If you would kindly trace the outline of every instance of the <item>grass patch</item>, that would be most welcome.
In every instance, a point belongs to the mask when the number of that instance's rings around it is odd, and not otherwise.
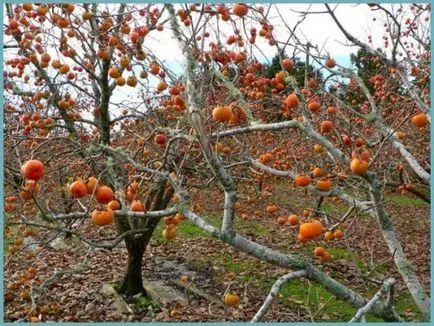
[[[396,205],[408,207],[429,207],[429,204],[417,197],[412,197],[400,195],[392,195],[385,198],[395,205]]]
[[[328,247],[327,250],[335,259],[347,259],[352,258],[356,260],[360,260],[356,255],[352,254],[345,248]]]
[[[189,237],[206,237],[210,238],[211,236],[200,228],[194,224],[188,221],[184,221],[178,225],[177,228],[177,232],[181,235]]]
[[[187,220],[183,220],[176,228],[176,231],[179,236],[190,238],[195,238],[199,237],[212,238],[209,234],[194,224]],[[246,233],[250,232],[260,236],[265,236],[269,234],[270,230],[266,227],[254,221],[245,221],[238,218],[235,221],[235,228],[242,233]],[[209,223],[218,228],[222,227],[221,226],[221,216],[213,214],[209,214],[203,218]],[[161,234],[164,228],[164,224],[160,223],[157,227],[153,235],[153,239],[158,243],[165,243],[165,241],[162,237]]]
[[[225,268],[227,271],[236,273],[244,269],[245,269],[246,266],[243,266],[243,263],[239,262],[234,262],[230,257],[226,257],[225,260]]]
[[[256,259],[247,259],[234,261],[231,255],[225,254],[221,254],[212,257],[212,263],[216,265],[222,266],[228,272],[238,273],[239,272],[249,272],[239,277],[244,281],[248,281],[251,276],[252,278],[254,273],[255,277],[259,271],[260,272],[266,268],[266,264]]]
[[[352,306],[345,302],[334,299],[330,299],[331,294],[329,293],[321,287],[311,282],[304,280],[294,280],[285,285],[282,289],[281,293],[284,297],[283,300],[286,304],[290,305],[294,303],[299,303],[308,307],[313,314],[318,314],[319,319],[330,321],[337,321],[348,320],[355,314],[356,310]],[[323,309],[324,303],[326,305]]]
[[[247,221],[243,220],[238,217],[236,218],[234,223],[236,230],[241,232],[242,233],[246,233],[248,232],[253,233],[257,235],[264,236],[268,235],[270,232],[269,228],[266,227],[260,224],[259,222],[255,221]],[[213,214],[208,214],[205,219],[210,223],[215,226],[219,228],[221,227],[222,216]]]
[[[326,290],[320,286],[308,280],[302,279],[297,279],[289,282],[283,286],[280,292],[281,296],[278,300],[284,304],[295,309],[294,304],[299,305],[301,309],[306,306],[312,315],[316,315],[314,320],[328,322],[342,322],[349,321],[356,313],[357,309],[345,301],[339,300],[335,298]],[[405,319],[409,321],[417,321],[421,320],[421,316],[409,293],[406,291],[400,294],[394,305],[398,313]],[[276,280],[266,276],[258,277],[250,276],[250,284],[263,288],[267,294]],[[366,288],[364,295],[368,298],[372,297],[378,290],[377,288]],[[384,322],[383,320],[374,316],[368,314],[366,317],[367,322]]]
[[[402,316],[406,319],[410,319],[413,321],[421,321],[422,319],[422,315],[419,310],[412,297],[408,290],[407,290],[400,292],[398,297],[395,297],[395,305],[394,303],[395,308],[400,316]]]
[[[134,305],[135,310],[138,311],[151,307],[153,311],[161,311],[160,303],[149,298],[145,296],[140,296],[135,300]]]

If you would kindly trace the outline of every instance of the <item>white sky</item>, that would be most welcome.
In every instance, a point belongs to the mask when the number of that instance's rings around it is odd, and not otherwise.
[[[354,47],[344,46],[346,41],[342,33],[328,14],[314,14],[308,15],[301,25],[297,29],[297,35],[304,40],[308,40],[314,45],[324,49],[329,52],[332,57],[336,58],[338,63],[345,64],[349,64],[349,54],[358,50]],[[373,35],[374,44],[380,45],[384,30],[379,22],[373,22],[372,18],[376,16],[374,12],[365,4],[356,5],[354,4],[339,4],[335,13],[345,28],[355,36],[365,41],[368,35]],[[151,36],[146,43],[160,58],[167,58],[169,52],[171,57],[170,61],[182,63],[182,54],[178,46],[174,40],[166,42],[172,38],[168,29],[159,34],[152,34],[158,36],[158,40]],[[280,4],[276,4],[291,29],[300,18],[300,14],[294,11],[306,11],[310,6],[310,11],[325,11],[324,4]],[[275,34],[279,40],[283,40],[287,38],[288,33],[273,5],[273,8],[269,16],[271,22],[275,21]],[[269,59],[276,54],[276,48],[269,46],[262,37],[257,37],[257,44]],[[254,26],[258,27],[258,23],[252,24],[251,20],[246,18],[246,27]],[[263,56],[258,53],[258,59],[263,60]],[[329,5],[334,8],[334,4]]]
[[[346,66],[350,65],[350,53],[355,53],[359,48],[344,45],[347,41],[332,19],[327,13],[308,15],[304,21],[298,27],[296,33],[303,42],[308,40],[315,46],[326,51],[341,65]],[[384,30],[381,23],[372,21],[373,17],[379,16],[365,4],[339,4],[335,12],[336,15],[346,29],[355,36],[366,42],[368,35],[373,35],[373,44],[380,46]],[[152,50],[157,57],[164,62],[176,73],[183,73],[184,58],[177,42],[173,39],[171,30],[167,28],[160,32],[152,32],[146,38],[145,45]],[[275,24],[274,34],[276,38],[282,41],[287,39],[288,32],[274,6],[278,6],[280,13],[292,29],[300,18],[300,12],[308,10],[316,12],[325,10],[325,6],[321,4],[278,4],[273,5],[268,17],[271,23]],[[263,53],[254,51],[260,61],[266,62],[263,54],[270,60],[276,53],[276,48],[268,45],[266,39],[257,36],[256,43]],[[254,26],[259,30],[260,25],[249,18],[244,18],[247,30]],[[232,26],[223,23],[220,30],[228,36],[233,34]],[[120,88],[115,91],[113,99],[121,99],[126,88]],[[237,26],[241,26],[241,19],[236,19]],[[331,8],[335,8],[336,4],[330,4]],[[290,54],[292,50],[286,52]]]
[[[309,42],[321,49],[324,56],[328,52],[340,65],[348,66],[350,54],[357,51],[356,47],[345,46],[345,38],[332,19],[326,12],[321,14],[310,14],[298,27],[296,33],[303,43]],[[356,37],[364,41],[372,34],[373,47],[382,47],[382,38],[385,34],[383,23],[379,19],[378,11],[372,9],[365,4],[339,4],[334,13],[345,28]],[[154,31],[146,36],[144,44],[146,48],[151,49],[156,57],[167,64],[175,73],[182,74],[183,70],[184,58],[179,47],[166,23],[166,27],[162,32]],[[281,41],[286,41],[289,33],[282,22],[275,8],[277,5],[288,26],[293,28],[300,19],[301,13],[309,9],[312,12],[325,11],[325,6],[321,4],[273,4],[268,18],[270,23],[274,25],[274,36]],[[127,86],[116,88],[112,97],[112,103],[120,103],[126,99],[139,102],[138,94],[141,88],[132,89]],[[270,60],[276,53],[276,48],[268,45],[267,41],[258,35],[256,43],[263,53],[262,55],[257,49],[253,52],[261,62],[265,62],[264,54]],[[222,23],[220,31],[227,36],[233,34],[232,26],[227,23]],[[246,28],[256,27],[259,32],[260,25],[247,16],[244,20]],[[238,28],[242,31],[241,24],[242,20],[232,15]],[[57,46],[47,50],[52,56],[56,57]],[[152,88],[157,82],[155,78],[149,78],[149,84]],[[108,9],[113,12],[114,4],[101,4]],[[135,8],[145,8],[146,4],[135,4]],[[60,61],[68,62],[70,58],[64,58]],[[293,49],[288,49],[287,54],[291,54]],[[336,4],[330,4],[331,8],[335,8]],[[4,57],[8,59],[8,50]],[[392,6],[385,4],[386,9]],[[81,7],[77,13],[83,12]],[[377,21],[373,21],[373,17],[377,17]],[[8,18],[4,17],[6,24]],[[395,9],[399,4],[394,4]],[[141,25],[144,20],[140,20]]]

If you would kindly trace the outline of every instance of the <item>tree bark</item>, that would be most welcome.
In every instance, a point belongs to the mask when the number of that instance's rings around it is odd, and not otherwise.
[[[383,206],[383,197],[380,190],[382,185],[377,181],[371,184],[370,194],[373,202],[373,211],[372,215],[375,219],[381,230],[385,241],[389,249],[393,256],[393,259],[406,285],[416,304],[423,316],[424,320],[429,320],[430,316],[430,299],[419,280],[417,273],[411,263],[406,256],[396,231],[392,223]]]
[[[128,254],[127,268],[124,277],[119,286],[118,292],[127,296],[131,296],[140,293],[147,294],[143,286],[142,271],[143,255],[151,239],[153,233],[162,218],[151,218],[145,220],[143,228],[148,230],[146,233],[138,237],[134,235],[125,238]],[[158,181],[151,189],[148,196],[145,201],[146,210],[160,210],[166,208],[173,194],[173,188],[166,189],[165,182]],[[118,221],[119,234],[129,230],[129,224],[124,221]]]
[[[140,238],[127,241],[126,242],[128,253],[127,269],[123,279],[120,284],[118,292],[124,294],[128,296],[133,295],[140,293],[145,293],[143,286],[142,275],[141,270],[142,268],[143,254],[146,248],[145,242],[143,240],[143,235]]]

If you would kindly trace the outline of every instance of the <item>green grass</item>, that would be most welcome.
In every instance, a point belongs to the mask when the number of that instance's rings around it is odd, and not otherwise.
[[[225,264],[225,268],[227,271],[236,273],[241,271],[247,267],[245,263],[241,262],[236,262],[232,261],[231,257],[226,257],[224,262]]]
[[[283,296],[283,303],[289,306],[294,305],[294,303],[298,303],[301,305],[308,307],[312,314],[314,315],[321,309],[315,319],[319,319],[327,321],[345,321],[350,319],[354,316],[356,309],[346,302],[334,299],[329,299],[333,296],[321,287],[307,280],[294,280],[289,282],[282,288],[281,293]],[[322,310],[323,304],[325,306]]]
[[[304,279],[291,281],[283,286],[280,293],[283,297],[276,299],[284,304],[295,309],[295,305],[299,304],[301,312],[306,309],[302,307],[307,307],[312,315],[316,314],[315,321],[334,322],[342,322],[349,321],[355,314],[357,309],[345,301],[339,300],[335,298],[326,290],[313,282]],[[420,320],[420,314],[416,306],[408,292],[404,291],[398,297],[394,305],[398,313],[405,319],[410,318],[412,320]],[[270,290],[276,279],[263,275],[255,276],[252,275],[248,276],[244,276],[244,281],[249,281],[249,283],[258,287],[263,288],[266,293]],[[364,292],[365,297],[370,298],[379,290],[373,287],[367,287]],[[383,320],[368,314],[366,318],[368,322],[383,322]]]
[[[398,298],[395,297],[395,305],[394,303],[395,308],[400,315],[405,317],[405,313],[409,315],[408,317],[410,317],[414,320],[416,320],[420,321],[422,317],[422,316],[417,307],[408,290],[405,290],[400,293]]]
[[[429,207],[429,204],[417,197],[412,197],[400,195],[393,195],[386,197],[391,203],[401,206],[410,207]]]
[[[211,236],[200,228],[187,220],[185,220],[176,227],[177,234],[183,237],[192,238],[203,237],[207,238],[211,238]],[[235,225],[236,229],[242,233],[250,232],[260,236],[264,236],[269,235],[270,231],[267,227],[263,226],[259,223],[254,222],[250,221],[245,221],[238,218],[235,221]],[[214,226],[220,228],[221,224],[221,216],[212,214],[209,214],[203,218]],[[161,233],[164,227],[162,222],[157,228],[154,234],[154,239],[156,240],[161,237]]]
[[[145,296],[140,296],[135,300],[134,305],[135,310],[139,311],[147,308],[151,306],[154,311],[160,311],[161,309],[160,305],[158,302],[151,299]]]
[[[353,317],[357,309],[352,306],[348,303],[334,298],[330,299],[332,295],[320,286],[308,280],[293,280],[282,287],[280,294],[284,297],[279,299],[284,304],[294,308],[294,304],[299,304],[301,311],[305,305],[314,316],[320,308],[321,310],[315,318],[316,321],[337,322],[348,321]],[[277,279],[268,276],[266,265],[254,259],[250,259],[234,262],[231,257],[224,255],[213,257],[214,264],[224,267],[227,272],[239,273],[238,279],[243,282],[262,289],[267,293]],[[420,315],[410,295],[405,291],[400,294],[395,305],[398,313],[406,318],[419,319]],[[370,270],[370,267],[358,257],[351,257],[351,254],[344,248],[327,248],[335,259],[341,259],[352,260],[364,271]],[[369,299],[378,291],[378,287],[366,287],[362,294]],[[382,322],[382,320],[368,314],[367,319],[368,322]],[[301,250],[311,253],[315,245],[306,246]],[[345,284],[345,280],[337,280]],[[375,273],[381,272],[378,268]],[[407,315],[403,314],[407,311]],[[321,307],[326,304],[324,308]]]
[[[331,294],[320,286],[308,280],[293,280],[284,286],[280,292],[283,297],[278,299],[282,303],[289,306],[293,309],[299,309],[303,312],[303,306],[307,306],[313,316],[321,309],[315,318],[316,321],[333,322],[350,320],[356,312],[356,308],[343,301],[332,298]],[[193,260],[198,264],[210,262],[214,265],[223,267],[226,272],[236,273],[237,280],[261,289],[267,294],[276,279],[270,276],[268,270],[268,265],[257,260],[249,258],[235,262],[229,254],[217,252],[211,255]],[[276,183],[272,202],[283,207],[288,205],[300,211],[305,208],[313,207],[314,203],[310,198],[303,197],[301,193],[292,194],[285,183]],[[420,320],[420,315],[417,308],[410,295],[407,291],[403,291],[396,298],[395,307],[398,313],[406,319],[415,320]],[[357,255],[354,255],[345,248],[328,247],[327,249],[335,260],[344,260],[351,264],[351,260],[363,273],[371,270],[371,266]],[[270,234],[270,229],[256,221],[246,221],[236,218],[235,223],[236,229],[242,234],[250,233],[265,237]],[[386,201],[395,205],[409,207],[430,207],[427,203],[416,197],[402,196],[398,194],[390,194],[385,196]],[[183,221],[177,228],[177,232],[180,237],[194,238],[199,237],[210,237],[207,233],[188,221]],[[348,205],[342,202],[336,203],[326,198],[320,207],[324,212],[333,216],[340,216],[347,210]],[[289,252],[296,254],[304,254],[310,258],[316,244],[312,243],[296,250],[288,248]],[[222,214],[215,213],[204,216],[205,220],[216,227],[221,227]],[[377,292],[378,288],[367,285],[363,290],[362,294],[368,299]],[[386,266],[381,266],[371,275],[380,277],[387,272]],[[163,243],[166,241],[161,238],[161,231],[164,226],[160,225],[154,236]],[[382,322],[378,318],[368,315],[367,322]],[[345,279],[331,275],[344,284],[348,284]],[[326,306],[322,307],[327,302]]]
[[[200,228],[192,223],[188,221],[184,221],[178,225],[177,229],[177,233],[183,236],[192,237],[206,237],[210,238],[211,236]]]

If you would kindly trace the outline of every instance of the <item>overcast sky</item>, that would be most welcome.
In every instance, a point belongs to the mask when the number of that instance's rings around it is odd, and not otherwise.
[[[350,54],[356,52],[357,48],[346,45],[347,41],[330,16],[326,13],[309,14],[297,29],[296,33],[299,39],[304,43],[308,41],[322,50],[322,55],[329,53],[341,66],[348,66],[350,62]],[[377,10],[373,10],[365,4],[339,4],[335,10],[335,14],[343,26],[356,37],[367,42],[368,35],[372,36],[374,47],[382,47],[382,38],[385,32]],[[173,38],[172,32],[166,22],[166,28],[161,32],[153,31],[146,36],[144,45],[154,53],[157,58],[165,63],[170,69],[179,74],[183,73],[184,58],[177,43]],[[293,28],[300,19],[303,11],[324,12],[326,7],[322,4],[305,4],[273,4],[268,17],[269,21],[274,27],[274,36],[281,41],[286,41],[289,32],[285,27],[275,7],[277,7],[289,27]],[[258,36],[255,42],[262,52],[254,51],[255,56],[262,62],[269,60],[276,54],[276,48],[268,45],[267,41],[263,38]],[[141,88],[132,89],[125,86],[115,89],[112,99],[113,102],[121,103],[126,97],[130,99],[136,98]],[[220,31],[224,38],[233,34],[233,28],[228,22],[220,25]],[[256,27],[259,31],[260,25],[248,17],[244,17],[245,28]],[[113,4],[101,4],[102,8],[106,7],[111,12],[117,10]],[[238,28],[241,28],[242,19],[232,15]],[[48,52],[55,58],[57,48],[49,48]],[[149,78],[149,85],[156,85],[156,78]],[[135,4],[134,8],[144,8],[147,4]],[[69,58],[63,58],[62,61],[68,62]],[[330,5],[332,9],[336,7],[335,3]],[[392,5],[385,5],[390,10]],[[373,21],[373,17],[377,17],[377,21]],[[288,54],[293,53],[290,48]],[[395,9],[399,6],[395,4]],[[74,14],[82,15],[78,12]],[[141,17],[139,23],[143,21]]]
[[[340,65],[346,66],[350,65],[350,54],[357,51],[356,47],[349,46],[347,41],[330,16],[325,13],[308,15],[297,29],[297,35],[303,42],[310,41],[313,45],[325,50],[324,55],[327,51]],[[373,22],[373,18],[379,15],[365,4],[339,4],[334,12],[344,27],[355,36],[366,42],[368,35],[373,36],[373,45],[381,46],[384,30],[380,21]],[[155,53],[158,58],[164,62],[176,73],[181,74],[184,70],[184,58],[177,43],[172,37],[172,33],[168,28],[163,31],[150,33],[146,40],[145,45]],[[288,33],[275,7],[276,5],[280,13],[291,28],[300,20],[301,14],[309,9],[312,12],[324,12],[325,8],[324,4],[274,4],[270,13],[269,20],[275,27],[275,37],[280,40],[287,40]],[[267,41],[263,38],[257,36],[256,43],[262,52],[255,51],[258,60],[265,63],[276,54],[276,48],[268,45]],[[234,32],[230,24],[222,24],[220,30],[228,36]],[[245,17],[246,28],[255,27],[259,30],[259,24]],[[125,89],[119,88],[114,94],[114,99],[121,99]],[[236,19],[237,24],[241,24],[241,19]],[[333,9],[335,4],[329,4]]]
[[[297,28],[297,35],[305,41],[309,40],[312,44],[328,51],[340,64],[345,65],[349,64],[349,54],[358,50],[354,47],[345,46],[346,41],[342,33],[328,14],[313,14],[307,16],[303,23]],[[381,47],[381,39],[384,31],[381,23],[372,21],[373,17],[378,16],[365,4],[339,4],[335,12],[344,27],[354,35],[366,41],[369,34],[373,36],[374,43]],[[154,34],[158,39],[151,36],[146,45],[154,51],[161,58],[166,58],[169,63],[174,64],[176,63],[180,65],[183,61],[183,57],[179,48],[175,42],[166,42],[171,39],[170,30],[164,30],[164,35]],[[300,18],[300,12],[305,11],[310,7],[310,11],[325,11],[324,4],[276,4],[280,12],[285,19],[287,24],[292,28]],[[278,39],[284,40],[288,33],[273,5],[269,18],[275,25],[275,34]],[[257,37],[257,44],[268,58],[273,57],[276,53],[275,47],[269,46],[263,38]],[[259,24],[252,24],[251,20],[246,18],[246,27],[255,26],[256,28]],[[258,52],[257,56],[259,60],[264,61],[265,60],[262,54]],[[331,4],[332,8],[336,5]]]

